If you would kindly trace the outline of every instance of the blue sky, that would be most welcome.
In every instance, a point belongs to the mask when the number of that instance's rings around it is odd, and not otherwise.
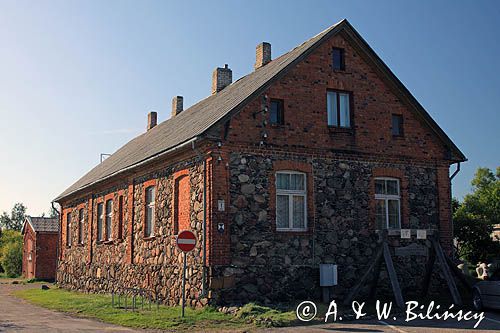
[[[99,162],[99,154],[113,152],[128,140],[145,130],[147,111],[156,110],[161,122],[169,117],[173,95],[184,95],[185,107],[210,94],[211,74],[214,67],[229,63],[235,79],[251,71],[254,61],[255,45],[262,41],[272,42],[274,58],[342,19],[346,17],[365,39],[469,158],[453,183],[454,196],[461,197],[470,190],[470,181],[476,168],[482,166],[493,168],[500,165],[499,119],[500,89],[500,44],[497,39],[500,28],[500,2],[493,1],[185,1],[0,1],[0,151],[2,155],[0,166],[0,211],[9,210],[15,202],[24,202],[32,215],[48,211],[52,199]]]

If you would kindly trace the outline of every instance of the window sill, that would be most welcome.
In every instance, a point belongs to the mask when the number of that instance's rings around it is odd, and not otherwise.
[[[270,124],[270,127],[274,129],[285,129],[285,124]]]
[[[84,243],[78,243],[77,246],[80,247],[84,247]]]
[[[279,228],[275,229],[277,233],[284,234],[309,234],[309,230],[307,228],[305,229],[277,229]]]
[[[145,241],[151,241],[156,239],[156,236],[152,235],[154,236],[144,236],[143,239]]]
[[[99,245],[106,245],[113,244],[113,240],[101,240],[96,242],[98,246]]]
[[[399,140],[403,140],[405,138],[404,135],[392,135],[392,139]]]
[[[353,127],[344,127],[334,126],[328,125],[328,129],[330,133],[340,133],[351,134],[351,136],[354,132],[354,131]]]

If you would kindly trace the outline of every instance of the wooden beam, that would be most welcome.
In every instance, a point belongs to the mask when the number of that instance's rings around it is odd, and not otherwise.
[[[370,288],[369,299],[371,299],[375,297],[376,292],[376,288],[377,286],[380,273],[383,257],[382,255],[379,255],[377,259],[375,264],[373,277],[371,282],[370,283]]]
[[[429,256],[428,260],[426,264],[426,267],[424,279],[422,284],[421,297],[425,297],[427,295],[429,287],[433,269],[435,261],[435,251],[432,247],[429,252]]]
[[[400,309],[404,309],[404,302],[400,287],[394,267],[391,255],[388,246],[386,242],[383,242],[383,252],[386,265],[393,291],[395,297],[396,303]]]
[[[350,293],[349,293],[344,301],[344,305],[349,305],[359,292],[360,288],[364,285],[366,281],[375,267],[376,263],[380,261],[382,257],[383,251],[382,247],[380,247],[376,253],[373,260],[368,268],[365,273],[356,285],[352,288]]]
[[[462,305],[462,302],[460,294],[458,291],[457,287],[450,270],[443,251],[439,242],[433,237],[431,240],[432,243],[436,252],[437,258],[446,280],[451,294],[454,302],[457,305]]]

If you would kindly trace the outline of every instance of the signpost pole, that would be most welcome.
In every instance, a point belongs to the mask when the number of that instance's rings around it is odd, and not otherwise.
[[[176,242],[178,247],[184,254],[183,268],[182,279],[182,313],[181,315],[183,319],[185,315],[185,304],[186,300],[185,291],[186,280],[187,258],[187,252],[191,251],[195,248],[196,244],[196,237],[194,233],[188,230],[181,231],[178,236]]]
[[[183,275],[182,282],[182,318],[184,318],[185,314],[185,292],[186,274],[187,262],[186,260],[187,254],[188,253],[184,252]]]

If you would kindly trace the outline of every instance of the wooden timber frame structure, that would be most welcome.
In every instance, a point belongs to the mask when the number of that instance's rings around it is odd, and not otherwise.
[[[351,290],[344,301],[344,305],[349,305],[359,293],[362,287],[368,283],[370,287],[369,298],[374,298],[383,260],[389,276],[392,289],[395,299],[397,305],[400,309],[404,309],[405,304],[399,283],[389,247],[388,240],[389,235],[387,230],[383,230],[379,232],[379,246],[375,253],[371,263],[365,273],[356,285]],[[429,250],[421,292],[421,298],[427,295],[434,265],[437,260],[447,283],[450,292],[454,303],[459,306],[463,305],[461,297],[454,279],[453,274],[468,288],[471,287],[461,272],[444,252],[439,241],[439,233],[435,230],[427,230],[427,239],[431,241],[431,246]],[[411,236],[415,236],[418,230],[411,229]]]

